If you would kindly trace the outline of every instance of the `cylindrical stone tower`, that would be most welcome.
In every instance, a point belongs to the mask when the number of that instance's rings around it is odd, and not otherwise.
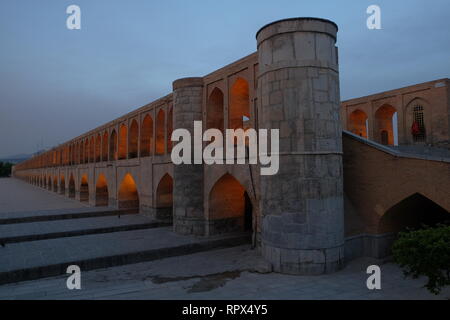
[[[263,27],[257,34],[259,63],[258,86],[258,98],[260,110],[260,129],[280,129],[280,170],[275,176],[261,176],[262,247],[263,256],[272,263],[274,271],[292,274],[320,274],[336,271],[342,266],[344,255],[344,237],[342,151],[340,112],[339,79],[336,42],[337,26],[331,21],[314,18],[295,18],[273,22]]]
[[[194,164],[193,157],[192,158],[191,164],[186,164],[174,165],[173,207],[174,216],[173,227],[176,233],[183,234],[204,235],[205,231],[205,220],[203,212],[203,164]],[[198,77],[179,79],[173,82],[173,99],[174,103],[173,112],[173,130],[181,128],[187,129],[191,134],[193,144],[194,130],[194,121],[202,121],[202,107],[203,85],[203,79]],[[192,144],[192,155],[194,149]]]

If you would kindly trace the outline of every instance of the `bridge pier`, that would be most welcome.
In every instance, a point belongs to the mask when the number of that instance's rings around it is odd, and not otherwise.
[[[259,62],[258,99],[260,103],[260,127],[267,129],[280,129],[280,170],[276,176],[261,176],[262,254],[273,266],[274,271],[291,274],[319,274],[332,272],[341,268],[344,260],[344,230],[341,125],[339,115],[340,102],[339,93],[339,80],[336,42],[337,26],[332,21],[310,18],[297,18],[274,22],[262,28],[257,34]]]
[[[194,164],[194,159],[190,158],[193,164],[186,164],[174,165],[173,212],[173,227],[175,232],[181,234],[205,235],[205,216],[203,208],[203,190],[204,178],[203,171],[204,169],[203,164]],[[184,78],[173,81],[174,107],[174,129],[183,128],[189,131],[192,137],[194,137],[194,121],[202,121],[203,78]],[[191,142],[193,151],[195,137]],[[194,152],[190,152],[192,157]]]

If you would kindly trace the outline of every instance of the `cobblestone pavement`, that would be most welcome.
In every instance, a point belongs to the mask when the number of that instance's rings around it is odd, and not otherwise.
[[[450,299],[450,290],[446,290],[438,296],[431,295],[423,286],[425,279],[404,279],[401,270],[395,265],[391,263],[380,264],[381,270],[381,290],[371,291],[366,288],[366,267],[378,262],[372,259],[360,259],[353,261],[342,270],[334,274],[319,276],[292,276],[273,273],[261,273],[264,269],[264,264],[256,251],[250,250],[249,246],[235,247],[154,261],[81,273],[81,290],[67,290],[66,285],[67,277],[63,276],[0,286],[0,299],[195,299],[287,299],[291,300],[314,299]]]

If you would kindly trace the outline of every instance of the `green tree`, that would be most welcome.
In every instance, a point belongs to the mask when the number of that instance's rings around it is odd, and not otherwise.
[[[392,250],[394,261],[401,266],[405,275],[416,279],[421,276],[426,276],[428,280],[425,286],[428,290],[434,294],[439,294],[444,287],[450,284],[450,226],[446,225],[438,225],[437,227],[429,228],[413,231],[401,232],[398,238],[393,245]]]
[[[7,177],[11,175],[11,172],[13,164],[8,162],[1,162],[0,160],[0,177]]]

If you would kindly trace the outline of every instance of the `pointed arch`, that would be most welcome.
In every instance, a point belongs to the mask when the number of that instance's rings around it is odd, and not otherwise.
[[[247,129],[250,127],[250,108],[249,87],[248,83],[244,78],[238,77],[232,86],[230,92],[230,99],[229,118],[228,127],[231,129],[240,129],[238,128]]]
[[[119,129],[119,133],[118,150],[118,158],[119,160],[128,158],[127,157],[127,142],[128,130],[126,125],[125,124],[121,124]]]
[[[57,192],[58,190],[58,177],[55,175],[53,179],[53,183],[52,184],[53,188],[53,192]]]
[[[134,118],[131,123],[129,132],[128,153],[128,158],[136,158],[138,155],[138,146],[139,130],[139,126],[136,120]]]
[[[171,153],[173,144],[172,143],[171,138],[173,130],[173,110],[172,106],[170,106],[168,114],[167,125],[167,153]]]
[[[394,140],[397,133],[394,130],[394,116],[398,111],[391,105],[386,104],[377,109],[375,113],[375,139],[376,141],[385,145],[394,145]]]
[[[424,225],[433,226],[439,223],[445,223],[450,225],[450,213],[433,201],[420,193],[415,193],[396,204],[386,211],[379,221],[378,233],[384,233],[404,231],[407,228],[411,228],[416,229],[420,228]]]
[[[89,200],[89,190],[88,179],[87,174],[85,174],[81,177],[80,186],[80,201],[83,202],[88,202]]]
[[[65,178],[64,174],[61,174],[60,179],[60,192],[61,194],[65,194]]]
[[[141,131],[140,153],[141,158],[142,157],[150,156],[152,154],[153,142],[153,122],[152,118],[148,113],[144,118],[142,122]]]
[[[160,109],[157,115],[156,124],[156,153],[157,155],[161,155],[165,153],[165,113],[163,109]]]
[[[367,127],[368,118],[367,114],[363,111],[359,109],[357,109],[352,112],[349,116],[348,122],[347,126],[349,131],[361,137],[368,138],[368,125]]]
[[[74,179],[73,174],[70,174],[69,182],[68,189],[69,187],[68,194],[69,198],[75,198],[76,192],[75,180]]]
[[[249,196],[242,184],[230,174],[226,173],[215,183],[210,192],[209,197],[209,208],[208,217],[210,228],[210,234],[223,233],[237,231],[251,231],[253,227],[253,207]]]
[[[431,113],[432,109],[427,106],[429,106],[428,102],[424,99],[420,98],[414,98],[408,103],[406,107],[405,118],[406,125],[405,132],[407,132],[407,142],[413,144],[417,144],[430,143],[431,122]]]
[[[109,151],[109,160],[112,161],[117,160],[117,135],[115,129],[113,129],[110,136]]]
[[[102,161],[108,161],[108,139],[109,141],[108,133],[106,130],[103,134],[102,139]]]
[[[127,173],[124,177],[120,185],[118,193],[118,208],[128,208],[139,209],[139,196],[137,186],[131,174]]]
[[[95,163],[95,143],[94,136],[92,136],[90,137],[89,150],[89,162],[93,163],[94,161]]]
[[[85,162],[84,149],[84,142],[82,141],[80,141],[79,146],[79,151],[80,149],[79,155],[80,153],[79,163],[82,164]]]
[[[96,199],[95,205],[98,206],[108,206],[109,200],[108,186],[107,181],[105,176],[102,172],[97,179],[96,188],[96,195],[95,199]]]
[[[173,179],[170,175],[166,173],[161,179],[157,186],[156,195],[156,219],[172,219],[173,215]]]
[[[100,133],[98,133],[96,137],[95,148],[95,162],[99,162],[101,161],[101,157],[102,139]]]
[[[218,129],[223,132],[224,130],[224,97],[223,93],[220,89],[216,87],[212,92],[209,97],[207,107],[207,129],[213,128]]]

